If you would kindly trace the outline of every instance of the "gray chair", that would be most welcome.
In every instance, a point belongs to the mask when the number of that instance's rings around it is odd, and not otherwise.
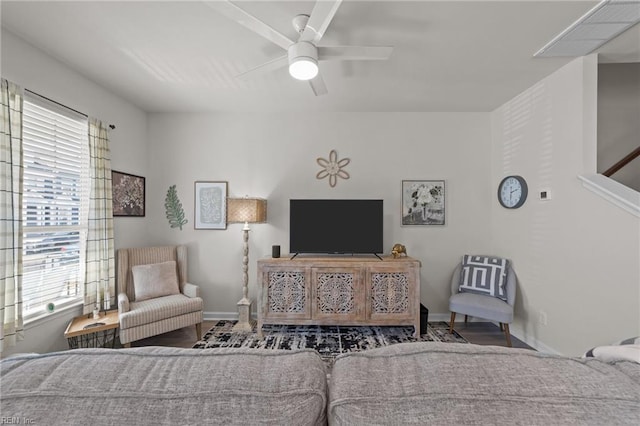
[[[455,317],[456,313],[465,314],[465,324],[469,316],[477,317],[500,323],[500,328],[505,334],[508,347],[512,347],[509,329],[509,324],[513,321],[514,313],[514,307],[516,295],[516,275],[512,267],[508,267],[507,280],[505,285],[507,301],[491,296],[465,292],[459,292],[460,276],[462,265],[458,264],[452,276],[451,285],[451,296],[449,300],[449,310],[451,311],[450,328],[450,333],[453,333]]]

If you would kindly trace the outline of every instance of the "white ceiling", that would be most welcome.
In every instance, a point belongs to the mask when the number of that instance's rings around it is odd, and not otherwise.
[[[531,55],[599,2],[595,1],[366,1],[344,0],[319,45],[391,45],[395,48],[388,61],[320,62],[320,69],[329,91],[325,96],[315,97],[307,83],[292,79],[285,68],[245,81],[234,76],[283,54],[283,50],[198,1],[128,1],[42,2],[1,0],[2,27],[80,72],[85,76],[148,112],[239,111],[491,111],[568,62],[573,58],[535,58]],[[290,19],[297,14],[311,12],[315,1],[237,1],[238,5],[289,37],[296,38]],[[603,62],[640,62],[640,24],[598,49]]]

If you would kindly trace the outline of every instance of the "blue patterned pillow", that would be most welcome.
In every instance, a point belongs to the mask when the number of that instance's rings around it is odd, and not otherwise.
[[[496,297],[506,301],[507,299],[506,288],[505,288],[509,263],[507,259],[496,257],[469,255],[462,256],[462,265],[460,279],[459,291],[479,294]]]

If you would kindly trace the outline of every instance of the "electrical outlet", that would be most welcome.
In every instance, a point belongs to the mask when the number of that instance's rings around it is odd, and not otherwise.
[[[547,314],[546,312],[541,310],[540,312],[539,310],[539,324],[545,326],[547,325]]]

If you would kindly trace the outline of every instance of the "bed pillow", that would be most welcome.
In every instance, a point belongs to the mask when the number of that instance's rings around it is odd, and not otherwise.
[[[506,287],[505,289],[509,264],[507,259],[496,257],[472,255],[464,255],[462,258],[462,266],[460,276],[459,291],[479,294],[496,297],[506,301],[507,300]]]
[[[141,301],[180,293],[177,278],[176,265],[175,261],[161,262],[163,263],[139,265],[132,267],[133,281],[136,301]]]
[[[632,361],[640,364],[640,337],[635,337],[617,342],[611,345],[599,346],[589,350],[583,356],[583,358],[596,358],[605,362],[626,361]]]

